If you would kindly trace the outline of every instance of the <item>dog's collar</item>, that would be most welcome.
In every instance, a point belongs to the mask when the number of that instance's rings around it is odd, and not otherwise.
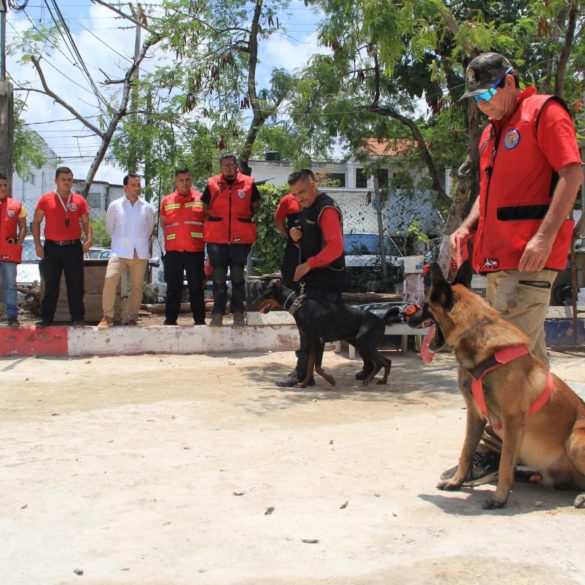
[[[284,303],[283,308],[288,311],[289,315],[290,313],[293,318],[297,311],[301,308],[304,301],[307,295],[302,294],[298,295],[293,301],[289,307],[286,306],[288,301],[296,292],[292,292],[287,298]]]
[[[455,341],[455,344],[461,339],[476,330],[484,326],[490,322],[488,319],[482,319],[471,326],[461,334],[459,335]]]

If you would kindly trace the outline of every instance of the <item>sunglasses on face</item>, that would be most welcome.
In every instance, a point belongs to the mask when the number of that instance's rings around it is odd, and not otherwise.
[[[482,101],[487,102],[491,100],[495,96],[497,92],[497,88],[502,81],[511,70],[512,69],[508,69],[501,77],[497,79],[493,86],[485,91],[477,95],[473,96],[473,98],[476,103],[480,103]]]

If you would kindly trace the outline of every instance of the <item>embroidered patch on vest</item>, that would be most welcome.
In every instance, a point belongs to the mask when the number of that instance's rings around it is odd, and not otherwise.
[[[77,211],[78,208],[76,203],[71,202],[69,205],[69,210],[73,212]]]
[[[12,218],[16,216],[16,212],[14,210],[10,209],[7,212],[8,217]]]
[[[513,129],[508,131],[505,135],[503,143],[506,150],[509,150],[517,147],[520,141],[520,133],[517,129]]]
[[[237,196],[242,200],[246,198],[246,191],[242,190],[238,190],[237,192]]]
[[[496,258],[484,258],[483,264],[483,268],[493,270],[498,268],[499,264],[499,260]]]

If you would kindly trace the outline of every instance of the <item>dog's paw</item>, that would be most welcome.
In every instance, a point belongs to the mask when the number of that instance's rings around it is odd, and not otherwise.
[[[488,498],[483,502],[482,507],[483,509],[487,510],[500,509],[506,506],[507,500],[501,501],[492,496]]]
[[[442,480],[436,485],[437,489],[447,491],[456,491],[461,489],[462,485],[462,484],[458,482],[454,482],[451,480]]]
[[[576,508],[585,509],[585,493],[578,494],[574,501],[574,507]]]

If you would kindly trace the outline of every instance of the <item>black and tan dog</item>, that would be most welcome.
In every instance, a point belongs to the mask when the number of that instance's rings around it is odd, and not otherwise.
[[[585,403],[561,380],[549,372],[547,366],[527,351],[528,337],[515,326],[507,322],[479,296],[469,290],[471,267],[466,263],[461,267],[452,285],[445,280],[439,266],[435,264],[431,269],[432,284],[425,303],[408,321],[415,328],[431,318],[436,325],[436,333],[429,348],[435,351],[445,344],[452,347],[459,365],[458,378],[460,388],[467,405],[467,422],[466,433],[457,471],[451,479],[440,482],[437,487],[444,490],[456,490],[461,487],[470,468],[472,458],[488,418],[503,443],[496,491],[483,504],[486,509],[505,507],[513,481],[515,464],[519,460],[540,472],[544,482],[560,489],[585,489]],[[585,492],[575,498],[574,507],[585,508]]]
[[[294,291],[283,286],[279,280],[272,280],[259,300],[259,311],[265,313],[271,310],[283,309],[292,314],[300,331],[305,335],[310,345],[307,372],[304,380],[296,386],[304,388],[312,377],[315,371],[331,384],[335,384],[334,378],[322,369],[322,365],[317,358],[317,348],[321,342],[346,341],[354,346],[364,361],[364,370],[367,374],[363,381],[364,386],[370,384],[378,372],[383,368],[385,372],[377,384],[386,384],[391,367],[391,360],[382,355],[377,349],[384,335],[386,322],[396,319],[396,310],[390,309],[383,319],[372,313],[341,303],[327,303],[305,298]]]

